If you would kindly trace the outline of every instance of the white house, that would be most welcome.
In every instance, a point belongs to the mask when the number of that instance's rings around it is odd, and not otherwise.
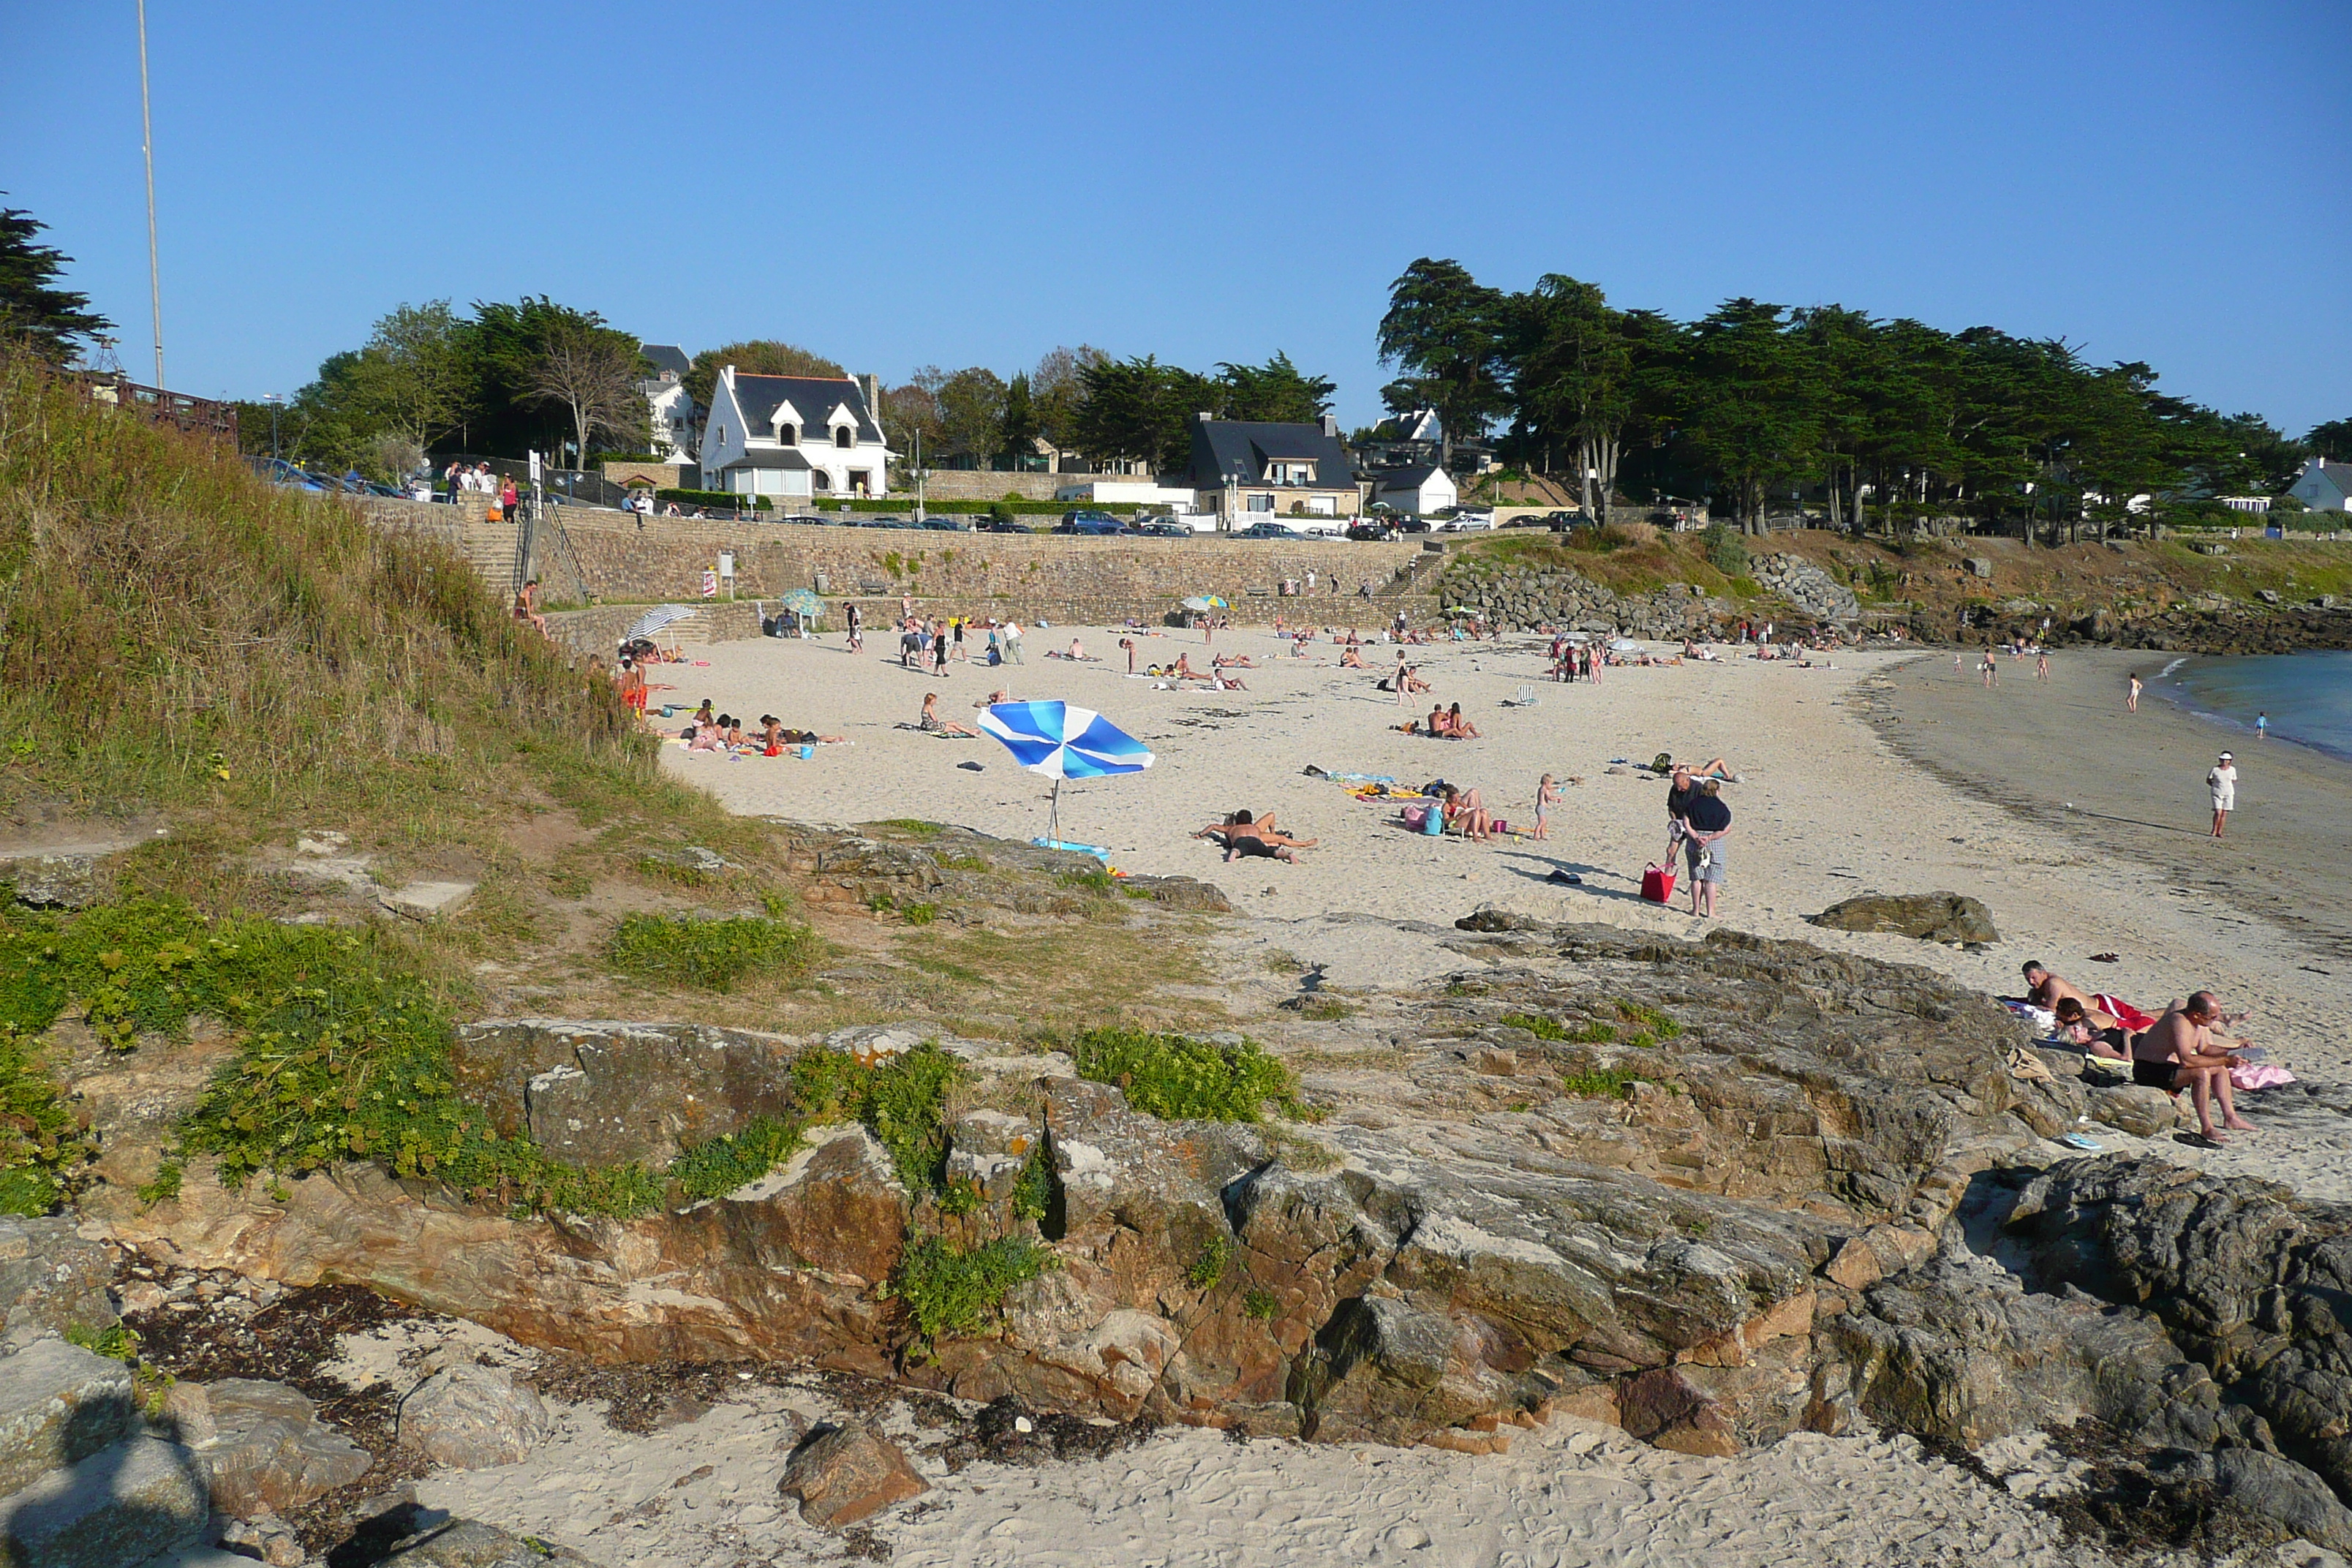
[[[694,461],[694,405],[682,382],[691,363],[679,346],[640,343],[640,353],[656,373],[637,384],[639,392],[648,400],[653,453],[665,461],[688,462]]]
[[[2305,469],[2289,488],[2287,492],[2302,501],[2309,510],[2343,512],[2352,510],[2352,465],[2315,457],[2307,460]]]
[[[1439,465],[1425,463],[1374,472],[1371,500],[1407,513],[1423,516],[1458,502],[1458,489],[1453,478]]]
[[[785,504],[887,494],[890,452],[870,410],[867,380],[740,374],[730,364],[719,372],[704,424],[700,462],[703,487],[776,499]]]

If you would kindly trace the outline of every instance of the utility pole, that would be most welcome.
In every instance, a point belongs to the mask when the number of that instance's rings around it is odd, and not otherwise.
[[[165,387],[164,356],[161,319],[159,256],[158,250],[145,16],[145,0],[137,0],[138,34],[142,89],[142,149],[145,163],[147,210],[150,241],[151,285],[154,340],[155,384],[159,392]]]

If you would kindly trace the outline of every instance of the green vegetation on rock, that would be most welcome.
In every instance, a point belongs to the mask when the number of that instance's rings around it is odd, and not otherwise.
[[[1181,1036],[1119,1028],[1101,1028],[1081,1034],[1071,1050],[1080,1076],[1120,1088],[1133,1109],[1167,1121],[1206,1120],[1242,1122],[1261,1122],[1270,1103],[1285,1115],[1307,1114],[1287,1068],[1248,1039],[1224,1046]]]
[[[980,1329],[998,1308],[1006,1291],[1060,1266],[1051,1250],[1027,1237],[1004,1237],[965,1250],[937,1236],[926,1236],[906,1248],[891,1282],[892,1294],[904,1304],[920,1337],[928,1342],[944,1334],[970,1334]]]

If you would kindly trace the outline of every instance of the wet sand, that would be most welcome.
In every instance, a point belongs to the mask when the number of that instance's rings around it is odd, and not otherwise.
[[[2125,709],[2129,673],[2153,678],[2174,656],[2104,650],[2054,654],[2049,681],[2036,681],[2032,660],[2000,659],[1999,686],[1987,691],[1973,668],[1955,673],[1948,655],[1907,663],[1859,694],[1864,714],[1895,751],[1975,795],[2108,858],[2137,863],[2174,892],[2205,897],[2234,912],[2275,925],[2308,948],[2324,978],[2352,977],[2352,902],[2344,890],[2352,868],[2352,764],[2287,742],[2251,741],[2147,690],[2136,713]],[[2206,773],[2224,748],[2234,751],[2241,782],[2223,840],[2210,838]]]

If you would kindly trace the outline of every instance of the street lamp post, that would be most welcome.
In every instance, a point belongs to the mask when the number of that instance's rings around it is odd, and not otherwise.
[[[282,402],[282,394],[272,393],[266,395],[266,401],[271,405],[272,440],[272,456],[274,464],[281,460],[279,433],[279,412]]]

